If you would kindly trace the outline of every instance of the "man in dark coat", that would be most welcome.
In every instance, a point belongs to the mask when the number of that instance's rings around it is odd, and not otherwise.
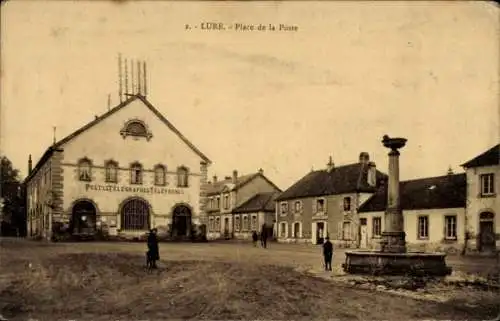
[[[152,229],[149,234],[148,237],[147,242],[148,250],[147,254],[148,258],[148,264],[149,262],[151,268],[155,269],[157,268],[156,261],[160,259],[159,254],[159,248],[157,236],[157,229]]]
[[[263,248],[267,248],[267,229],[265,225],[265,224],[262,225],[261,234],[261,244]]]
[[[325,265],[325,270],[328,271],[332,271],[332,265],[333,249],[333,245],[330,241],[328,235],[325,239],[325,241],[322,246],[323,248],[323,253]]]

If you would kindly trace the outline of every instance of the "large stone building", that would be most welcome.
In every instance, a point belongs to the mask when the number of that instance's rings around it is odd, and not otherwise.
[[[217,239],[221,238],[228,239],[235,237],[243,238],[245,233],[240,234],[241,230],[240,225],[236,225],[238,234],[235,235],[235,225],[234,217],[239,218],[242,212],[234,213],[232,212],[257,195],[263,193],[278,193],[282,191],[271,181],[265,176],[261,168],[258,172],[245,175],[238,175],[238,171],[234,170],[232,176],[227,176],[222,180],[218,180],[217,176],[214,176],[212,181],[206,185],[207,201],[206,209],[208,218],[208,239]],[[263,215],[259,215],[256,211],[257,224],[270,221]],[[241,207],[240,211],[245,211]],[[255,222],[250,219],[250,223]],[[268,210],[262,210],[263,213]]]
[[[311,242],[315,244],[321,244],[327,235],[339,246],[353,247],[358,245],[358,227],[359,223],[358,208],[375,193],[377,189],[386,179],[387,175],[377,170],[375,163],[370,162],[368,153],[364,152],[359,155],[359,162],[336,167],[330,159],[326,169],[322,170],[312,171],[290,187],[277,197],[276,215],[278,240],[284,242]]]
[[[140,236],[153,227],[165,228],[172,236],[184,237],[189,236],[193,227],[204,222],[205,187],[207,180],[207,167],[212,162],[190,142],[143,96],[138,93],[63,139],[49,147],[32,170],[30,161],[29,174],[25,181],[27,191],[28,235],[49,238],[56,226],[65,226],[73,234],[92,234],[100,228],[106,228],[110,235]]]

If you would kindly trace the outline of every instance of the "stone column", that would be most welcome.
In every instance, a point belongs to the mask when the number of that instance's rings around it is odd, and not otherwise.
[[[385,225],[384,231],[382,234],[382,252],[401,253],[406,252],[406,247],[404,227],[404,219],[400,204],[400,192],[399,169],[399,153],[398,149],[404,147],[407,140],[403,138],[390,138],[386,135],[383,139],[384,146],[391,149],[389,153],[389,173],[387,200],[387,206],[384,219]]]

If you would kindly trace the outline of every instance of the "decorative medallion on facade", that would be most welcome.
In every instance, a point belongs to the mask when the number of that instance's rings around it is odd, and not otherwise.
[[[141,137],[145,137],[148,142],[153,136],[151,132],[143,121],[137,119],[133,119],[128,121],[127,121],[122,129],[121,128],[120,134],[124,139],[128,136],[131,136],[136,139],[137,139]]]

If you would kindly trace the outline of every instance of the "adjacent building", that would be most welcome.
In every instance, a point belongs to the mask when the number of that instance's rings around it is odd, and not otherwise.
[[[278,240],[282,242],[310,242],[314,244],[321,244],[327,235],[339,246],[354,247],[359,246],[359,223],[358,208],[374,194],[387,179],[387,175],[377,170],[375,163],[370,161],[368,152],[361,152],[358,162],[336,167],[331,158],[327,165],[326,169],[313,171],[306,175],[276,198],[276,216]]]
[[[222,180],[218,180],[217,176],[214,176],[212,181],[207,184],[204,188],[208,199],[206,209],[208,220],[208,239],[217,239],[221,238],[228,239],[235,237],[235,223],[233,211],[251,199],[262,193],[278,193],[282,191],[271,181],[265,175],[261,168],[258,172],[244,175],[238,175],[238,171],[234,170],[231,176],[227,176]],[[241,224],[243,217],[239,211],[236,216],[240,221],[237,227],[238,233],[237,237],[242,237],[246,232],[241,234],[243,226]],[[257,216],[257,225],[261,222],[268,222],[265,214],[259,216],[259,213],[266,213],[267,209],[265,210],[256,212]],[[249,221],[249,226],[253,226],[252,216],[245,216]]]
[[[204,208],[206,197],[204,189],[207,181],[207,168],[212,162],[176,129],[144,96],[136,94],[63,139],[50,146],[33,168],[29,160],[29,174],[25,181],[27,196],[27,228],[29,236],[49,238],[57,226],[66,228],[73,234],[93,234],[99,229],[106,229],[110,235],[140,236],[153,227],[161,227],[174,237],[188,237],[193,227],[205,223]]]
[[[500,190],[500,143],[462,165],[465,170],[467,185],[467,195],[465,211],[465,231],[468,250],[486,252],[500,248],[500,198],[498,194]]]

